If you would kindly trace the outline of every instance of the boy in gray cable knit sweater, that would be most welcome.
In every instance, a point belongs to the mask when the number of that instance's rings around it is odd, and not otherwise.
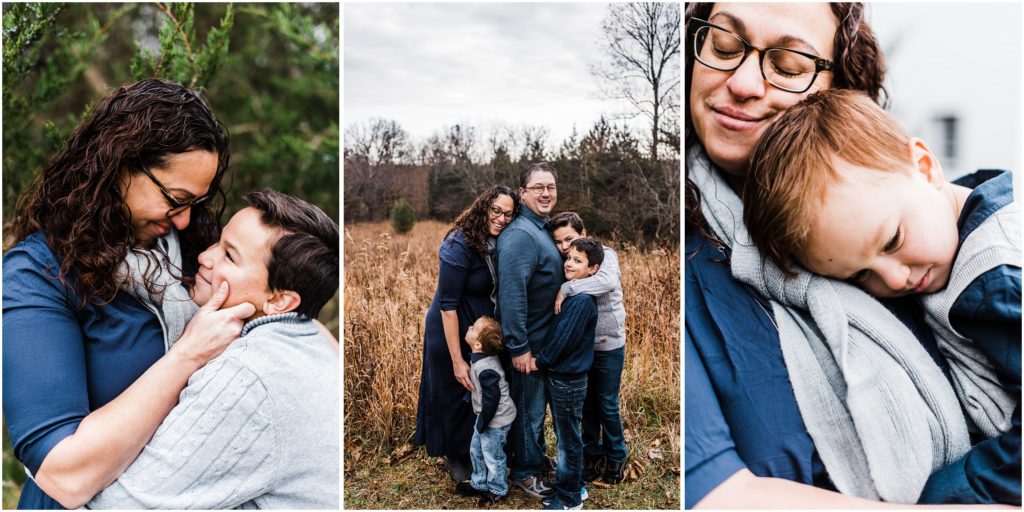
[[[506,456],[504,450],[507,434],[516,415],[516,409],[511,399],[503,368],[498,356],[504,347],[501,325],[492,317],[482,316],[468,328],[465,339],[472,350],[472,405],[477,417],[470,448],[473,471],[469,484],[460,481],[456,490],[463,495],[480,495],[478,506],[492,505],[508,495]]]
[[[339,509],[339,366],[337,346],[313,320],[337,290],[339,271],[338,226],[319,207],[280,193],[260,188],[244,196],[250,206],[235,214],[222,232],[220,240],[201,254],[192,294],[196,303],[205,304],[224,281],[230,285],[226,306],[248,301],[256,306],[256,314],[248,319],[239,338],[223,353],[193,375],[175,407],[131,466],[113,483],[89,502],[87,508],[148,509],[215,509],[230,508]]]

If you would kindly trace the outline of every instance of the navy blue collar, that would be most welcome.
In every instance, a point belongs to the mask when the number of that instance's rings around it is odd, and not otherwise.
[[[996,211],[1013,201],[1013,185],[1011,172],[1002,170],[980,170],[956,180],[952,183],[973,189],[964,204],[957,222],[959,237],[958,251],[966,237]]]
[[[481,360],[485,359],[489,357],[494,357],[482,352],[473,352],[471,355],[471,363],[475,363]]]

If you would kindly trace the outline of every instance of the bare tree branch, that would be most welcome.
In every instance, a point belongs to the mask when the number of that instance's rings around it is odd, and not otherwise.
[[[591,69],[592,74],[608,83],[601,90],[606,97],[626,102],[633,111],[631,117],[641,115],[650,121],[650,157],[657,161],[659,144],[665,142],[662,135],[667,129],[665,115],[678,110],[680,74],[679,59],[681,40],[679,36],[680,16],[678,3],[612,3],[602,23],[605,52],[604,60]]]

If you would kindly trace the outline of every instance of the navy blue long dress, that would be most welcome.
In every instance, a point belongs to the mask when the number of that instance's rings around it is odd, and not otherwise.
[[[464,339],[467,329],[481,316],[495,316],[495,307],[490,297],[494,284],[485,260],[466,245],[465,237],[461,229],[457,229],[442,242],[439,252],[440,266],[437,290],[425,319],[424,348],[415,437],[414,443],[426,446],[428,455],[449,457],[468,456],[475,417],[467,390],[456,380],[441,321],[441,311],[457,311],[460,344],[463,359],[469,364],[470,350]]]

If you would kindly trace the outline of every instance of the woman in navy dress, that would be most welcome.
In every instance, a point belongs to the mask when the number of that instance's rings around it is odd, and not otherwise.
[[[136,457],[174,405],[191,374],[225,349],[239,334],[243,320],[254,311],[249,303],[217,311],[229,292],[223,290],[194,316],[170,350],[166,350],[161,318],[124,290],[133,283],[142,283],[156,295],[153,269],[118,274],[129,252],[167,256],[177,246],[185,268],[171,269],[172,277],[187,275],[199,252],[217,240],[222,206],[215,210],[207,199],[221,194],[220,181],[229,161],[228,138],[205,100],[194,91],[166,80],[146,80],[119,88],[97,104],[89,118],[74,131],[31,188],[22,195],[13,225],[14,246],[3,257],[3,411],[15,454],[30,474],[22,489],[18,508],[78,508],[112,482]],[[178,245],[166,245],[172,236]]]
[[[519,202],[513,190],[504,186],[494,186],[479,196],[457,219],[443,240],[439,252],[440,266],[437,290],[425,319],[424,348],[415,438],[415,444],[426,445],[428,456],[444,456],[446,467],[455,481],[467,481],[472,471],[469,459],[469,450],[475,417],[470,400],[471,383],[470,350],[464,339],[467,329],[481,316],[495,316],[493,255],[494,239],[518,212]]]

